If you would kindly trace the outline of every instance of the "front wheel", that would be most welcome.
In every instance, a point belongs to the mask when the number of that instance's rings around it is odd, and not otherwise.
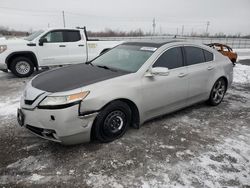
[[[18,77],[27,77],[31,75],[34,71],[34,66],[30,59],[29,59],[25,57],[18,57],[16,58],[12,61],[10,65],[10,69],[13,74]]]
[[[226,92],[226,90],[227,88],[225,79],[221,78],[217,80],[214,85],[211,91],[210,96],[208,102],[210,105],[215,106],[219,105],[222,101]]]
[[[94,126],[94,132],[95,136],[99,141],[104,142],[110,142],[124,135],[124,134],[131,123],[131,111],[129,106],[125,103],[121,101],[116,101],[111,103],[102,110],[98,115],[95,121]]]

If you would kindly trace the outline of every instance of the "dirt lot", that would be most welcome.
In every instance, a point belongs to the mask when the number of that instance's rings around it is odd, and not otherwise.
[[[120,139],[108,144],[92,143],[67,147],[38,138],[17,125],[15,114],[19,102],[19,98],[26,83],[30,79],[17,79],[10,74],[0,73],[0,187],[58,187],[113,187],[240,187],[250,188],[250,83],[248,72],[244,72],[245,67],[240,67],[235,70],[237,75],[232,87],[228,91],[222,104],[216,107],[210,107],[202,103],[151,121],[143,125],[139,130],[131,129]]]

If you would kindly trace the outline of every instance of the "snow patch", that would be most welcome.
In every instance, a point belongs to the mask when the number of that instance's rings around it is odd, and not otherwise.
[[[174,146],[166,145],[159,145],[159,148],[168,149],[175,149],[175,147]]]
[[[31,182],[32,180],[32,182],[41,180],[41,179],[45,177],[37,174],[33,174],[29,179]]]
[[[250,85],[250,66],[238,64],[236,64],[236,66],[234,68],[234,73],[233,82],[238,83],[249,83]]]
[[[87,176],[89,176],[87,182],[86,181],[87,185],[88,185],[94,188],[99,188],[108,186],[110,187],[123,188],[124,186],[118,183],[114,177],[100,174],[95,174],[91,173]]]
[[[29,157],[21,159],[20,159],[17,161],[13,163],[8,165],[7,168],[10,169],[18,169],[20,171],[26,171],[33,172],[35,170],[41,170],[47,168],[48,164],[49,165],[46,161],[42,161],[38,158],[40,157],[29,156]],[[45,157],[43,156],[42,156],[43,158]]]
[[[0,116],[8,116],[15,115],[17,113],[17,109],[19,106],[20,101],[20,97],[14,98],[10,98],[11,97],[3,99],[0,100],[5,102],[0,102]]]

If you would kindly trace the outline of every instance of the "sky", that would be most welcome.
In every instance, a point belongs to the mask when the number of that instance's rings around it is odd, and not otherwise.
[[[41,0],[0,0],[0,25],[14,29],[23,30],[35,30],[50,27],[63,27],[63,20],[62,11],[64,11],[66,27],[86,26],[88,30],[97,31],[108,29],[123,31],[142,29],[145,32],[152,32],[153,28],[152,24],[154,17],[156,22],[155,33],[162,34],[181,34],[183,29],[184,34],[189,34],[193,32],[199,34],[206,32],[208,24],[208,33],[213,34],[221,32],[227,34],[239,34],[243,35],[250,34],[250,0],[122,0]]]

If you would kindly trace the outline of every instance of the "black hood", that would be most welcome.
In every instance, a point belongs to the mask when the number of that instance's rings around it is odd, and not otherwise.
[[[90,65],[84,64],[76,64],[78,65],[73,65],[46,72],[45,72],[40,75],[39,75],[33,80],[32,81],[31,85],[36,88],[44,91],[51,92],[61,92],[75,89],[95,83],[101,81],[109,79],[127,74],[128,73],[121,72],[117,72],[110,70]]]

